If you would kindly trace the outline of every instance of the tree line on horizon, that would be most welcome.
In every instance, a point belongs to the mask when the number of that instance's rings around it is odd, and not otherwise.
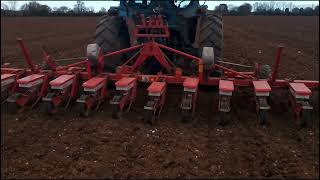
[[[299,8],[292,3],[282,2],[277,2],[272,1],[268,2],[257,2],[253,4],[245,3],[239,6],[228,5],[226,4],[221,4],[213,10],[223,15],[245,16],[248,15],[260,15],[271,16],[275,15],[292,16],[319,16],[319,5],[312,7]],[[48,6],[40,3],[36,1],[32,1],[24,4],[17,10],[17,1],[8,1],[7,5],[1,1],[1,16],[100,16],[106,14],[107,12],[106,8],[102,7],[98,12],[95,12],[93,7],[86,7],[83,1],[76,1],[74,8],[70,8],[65,6],[51,8]]]
[[[224,15],[256,15],[277,16],[281,15],[286,16],[319,16],[319,5],[312,7],[306,7],[304,8],[295,6],[293,3],[281,2],[269,1],[271,2],[257,2],[252,4],[252,5],[248,3],[245,3],[239,6],[231,6],[233,5],[228,6],[227,4],[219,4],[221,5],[215,7],[215,11],[220,13]]]
[[[16,1],[8,1],[8,3],[6,4],[1,2],[1,16],[99,16],[108,12],[105,8],[101,8],[99,12],[94,12],[94,8],[92,7],[86,7],[83,1],[76,1],[74,8],[70,8],[66,6],[64,6],[56,7],[52,8],[47,5],[42,4],[36,1],[32,1],[24,4],[19,8],[21,9],[17,9],[17,5]]]

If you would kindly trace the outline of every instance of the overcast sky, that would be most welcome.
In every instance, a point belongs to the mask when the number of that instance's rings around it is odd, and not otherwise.
[[[86,7],[93,7],[95,11],[99,11],[102,7],[104,7],[108,10],[110,6],[117,6],[119,3],[119,1],[109,0],[105,0],[107,1],[82,1],[84,2]],[[207,0],[205,5],[208,5],[209,9],[214,9],[214,7],[222,3],[224,3],[228,5],[233,5],[238,6],[242,4],[247,2],[252,4],[259,1],[211,1]],[[52,8],[56,7],[65,6],[70,7],[68,8],[73,8],[76,1],[38,1],[39,3],[48,5]],[[288,3],[292,2],[295,5],[299,7],[305,7],[310,6],[308,7],[319,5],[319,1],[286,1],[284,2]],[[20,8],[20,6],[31,1],[17,1],[17,7]],[[0,1],[2,2],[6,4],[7,4],[8,1]],[[269,1],[264,1],[267,2],[271,2]]]

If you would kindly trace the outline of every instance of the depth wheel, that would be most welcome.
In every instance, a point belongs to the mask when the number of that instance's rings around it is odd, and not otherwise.
[[[224,126],[228,124],[228,120],[229,114],[228,112],[219,111],[219,125]]]
[[[51,114],[53,113],[53,104],[51,102],[45,101],[44,101],[40,107],[42,108],[40,108],[42,113]]]
[[[266,125],[267,124],[267,120],[268,112],[267,110],[259,110],[259,115],[258,113],[259,117],[261,126],[262,125]]]
[[[304,109],[301,111],[300,118],[300,127],[305,128],[309,127],[311,118],[311,111],[306,109]]]
[[[112,110],[112,118],[115,119],[121,119],[121,114],[122,116],[121,109],[120,110],[119,105],[115,104],[117,105],[113,105]]]
[[[181,115],[181,121],[184,123],[186,123],[190,121],[192,117],[191,116],[191,110],[182,110]]]
[[[146,122],[147,123],[151,124],[149,125],[154,125],[155,123],[155,117],[153,111],[149,110],[146,110],[144,119]]]
[[[90,115],[91,111],[89,108],[87,108],[85,103],[78,103],[77,107],[77,111],[81,117],[88,117]]]

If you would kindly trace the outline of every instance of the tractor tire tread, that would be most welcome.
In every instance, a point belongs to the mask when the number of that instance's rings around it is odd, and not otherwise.
[[[201,47],[213,47],[214,49],[214,53],[215,59],[219,59],[222,58],[223,54],[223,24],[222,17],[214,14],[208,14],[202,17],[199,32],[200,30],[199,45]]]

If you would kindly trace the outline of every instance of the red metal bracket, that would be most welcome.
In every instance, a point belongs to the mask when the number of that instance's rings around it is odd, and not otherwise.
[[[282,50],[285,47],[281,46],[278,46],[276,51],[276,55],[275,62],[273,68],[271,79],[271,82],[275,82],[276,78],[277,78],[278,68],[279,70],[280,61]]]
[[[155,16],[155,15],[145,18],[143,14],[140,17],[142,24],[140,25],[136,25],[133,31],[133,35],[138,38],[146,38],[154,40],[156,38],[169,38],[170,35],[168,26],[165,24],[161,15]],[[142,32],[147,32],[143,34],[142,33]]]
[[[25,60],[32,72],[37,73],[39,72],[38,68],[33,62],[30,56],[29,52],[26,47],[22,39],[21,38],[17,38],[17,41],[22,50],[23,54],[25,58]]]

